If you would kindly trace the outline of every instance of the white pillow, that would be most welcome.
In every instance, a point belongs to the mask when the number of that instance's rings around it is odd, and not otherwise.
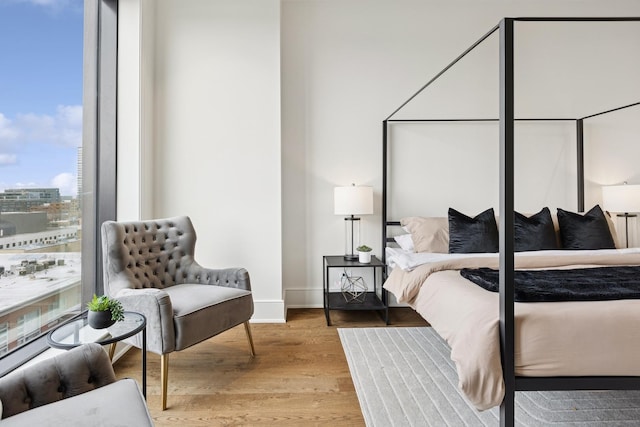
[[[411,234],[402,234],[400,235],[394,236],[394,240],[397,242],[401,249],[402,249],[409,252],[415,252],[413,240],[411,236]]]

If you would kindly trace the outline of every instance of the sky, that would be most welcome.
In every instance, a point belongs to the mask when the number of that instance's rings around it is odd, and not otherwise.
[[[64,196],[77,196],[77,147],[81,146],[82,122],[82,90],[83,0],[0,0],[0,192],[7,188],[58,187]]]

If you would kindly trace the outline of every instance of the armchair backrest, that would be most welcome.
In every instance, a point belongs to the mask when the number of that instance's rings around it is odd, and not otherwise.
[[[104,285],[106,294],[114,295],[123,288],[164,288],[177,284],[184,283],[188,276],[189,267],[194,263],[196,232],[188,216],[180,216],[171,218],[143,221],[123,222],[107,221],[103,223],[101,229]]]

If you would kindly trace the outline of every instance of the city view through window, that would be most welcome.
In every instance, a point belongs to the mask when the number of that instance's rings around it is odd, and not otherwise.
[[[45,333],[81,307],[81,262],[82,208],[79,197],[82,193],[82,104],[83,0],[0,0],[0,140],[0,357]]]

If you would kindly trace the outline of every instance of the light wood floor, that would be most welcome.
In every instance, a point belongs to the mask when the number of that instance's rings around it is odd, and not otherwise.
[[[250,358],[244,329],[242,325],[181,352],[172,353],[169,360],[168,409],[160,411],[160,356],[148,352],[147,363],[147,402],[156,426],[310,426],[364,426],[358,401],[336,328],[341,327],[382,327],[385,323],[373,312],[331,311],[332,326],[327,328],[323,309],[289,309],[286,324],[251,324],[257,357]],[[117,377],[133,377],[141,384],[141,351],[133,348],[114,365]],[[427,323],[410,308],[392,308],[390,312],[390,326],[423,326]]]

